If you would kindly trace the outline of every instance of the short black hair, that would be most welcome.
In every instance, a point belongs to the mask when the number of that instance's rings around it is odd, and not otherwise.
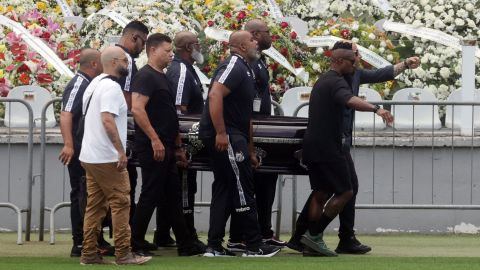
[[[333,46],[331,50],[334,51],[332,50],[341,49],[352,50],[352,43],[350,42],[345,41],[341,40],[342,41],[337,41]]]
[[[143,33],[147,35],[149,34],[149,30],[146,25],[139,21],[131,21],[125,26],[122,32],[123,37],[124,36],[128,33],[132,32],[133,31],[137,31]]]
[[[156,33],[149,35],[146,41],[146,49],[147,55],[152,47],[156,48],[157,47],[161,44],[165,42],[170,43],[172,43],[172,39],[168,36],[164,34],[160,33]]]

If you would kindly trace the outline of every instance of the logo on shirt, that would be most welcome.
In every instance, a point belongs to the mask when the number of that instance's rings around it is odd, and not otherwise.
[[[249,77],[251,77],[251,75],[249,71],[246,72]]]
[[[235,211],[238,213],[246,212],[250,210],[250,207],[246,206],[246,207],[235,208]]]
[[[245,158],[245,157],[242,152],[239,152],[235,153],[235,158],[236,162],[243,162]]]
[[[262,65],[259,63],[258,65],[259,69],[262,69]]]

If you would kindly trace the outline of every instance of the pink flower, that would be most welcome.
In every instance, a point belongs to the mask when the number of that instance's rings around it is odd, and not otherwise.
[[[296,39],[297,37],[297,33],[294,31],[293,30],[290,34],[290,36],[292,39]]]
[[[2,97],[6,97],[8,94],[10,90],[10,88],[4,83],[0,83],[0,96]]]
[[[286,22],[281,22],[280,24],[281,28],[285,29],[286,28],[290,25]]]
[[[11,46],[16,43],[20,43],[22,40],[20,36],[20,35],[15,34],[12,30],[12,32],[8,33],[6,36],[7,41],[10,46]]]
[[[214,22],[210,20],[207,22],[207,24],[210,28],[211,27],[214,25]]]
[[[50,33],[52,33],[59,29],[60,28],[59,24],[56,23],[50,18],[47,19],[48,24],[47,28]]]
[[[40,28],[33,28],[35,29],[31,30],[31,34],[34,36],[38,37],[42,35],[42,29]]]
[[[6,71],[10,72],[14,70],[15,68],[16,67],[12,64],[6,67]]]

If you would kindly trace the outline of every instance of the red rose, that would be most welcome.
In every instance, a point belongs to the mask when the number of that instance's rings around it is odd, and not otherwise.
[[[341,36],[346,39],[350,36],[350,31],[348,29],[344,29],[340,31]]]
[[[272,35],[271,38],[272,38],[272,42],[275,42],[280,39],[279,35]]]
[[[281,22],[280,24],[281,28],[285,29],[286,28],[290,25],[286,22]]]
[[[5,82],[5,78],[0,78],[0,84],[5,84],[6,80]]]
[[[301,62],[298,62],[298,61],[294,63],[294,67],[296,68],[300,68],[302,66]]]
[[[26,59],[24,55],[19,55],[15,57],[15,61],[18,62],[24,62]]]
[[[270,67],[273,71],[277,69],[279,65],[278,63],[272,63],[270,66]]]
[[[208,73],[212,70],[211,69],[209,65],[207,65],[203,67],[203,71],[206,73]]]
[[[37,79],[38,83],[43,84],[48,84],[53,82],[53,79],[51,75],[46,73],[42,73],[37,75]]]
[[[240,11],[238,15],[237,16],[237,20],[239,21],[243,20],[246,16],[246,15],[245,11]]]
[[[270,14],[266,11],[264,11],[264,13],[263,11],[261,15],[265,17],[269,15]]]
[[[232,17],[232,14],[230,12],[226,12],[224,15],[225,17],[230,18]]]
[[[0,53],[0,60],[5,60],[5,56],[4,53]]]
[[[332,54],[331,50],[326,50],[325,49],[324,54],[326,57],[331,57],[332,55]]]
[[[280,51],[281,54],[286,57],[288,56],[288,49],[286,48],[282,48]]]
[[[26,73],[21,73],[19,77],[19,81],[24,85],[29,85],[30,82],[30,78],[28,74]]]
[[[296,39],[297,37],[297,33],[294,31],[293,30],[290,34],[290,36],[292,39]]]
[[[207,22],[207,24],[210,28],[211,27],[214,25],[214,22],[210,20],[210,21]]]
[[[277,78],[276,82],[278,83],[276,84],[283,85],[285,81],[286,80],[282,77],[279,77],[280,78]]]
[[[48,21],[44,18],[42,17],[38,19],[39,24],[42,26],[46,26],[48,25]]]
[[[16,43],[11,46],[11,51],[13,55],[16,55],[23,54],[27,48],[28,47],[24,44],[23,44]]]
[[[21,65],[17,70],[17,72],[30,72],[30,71],[29,67],[25,64]]]
[[[40,37],[44,39],[49,40],[51,36],[52,35],[48,32],[43,32],[41,36]]]

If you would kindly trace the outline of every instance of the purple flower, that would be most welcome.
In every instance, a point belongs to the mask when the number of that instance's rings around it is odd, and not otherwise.
[[[60,28],[59,24],[54,22],[51,18],[48,18],[47,21],[48,23],[47,28],[50,33],[52,33],[59,29]]]

